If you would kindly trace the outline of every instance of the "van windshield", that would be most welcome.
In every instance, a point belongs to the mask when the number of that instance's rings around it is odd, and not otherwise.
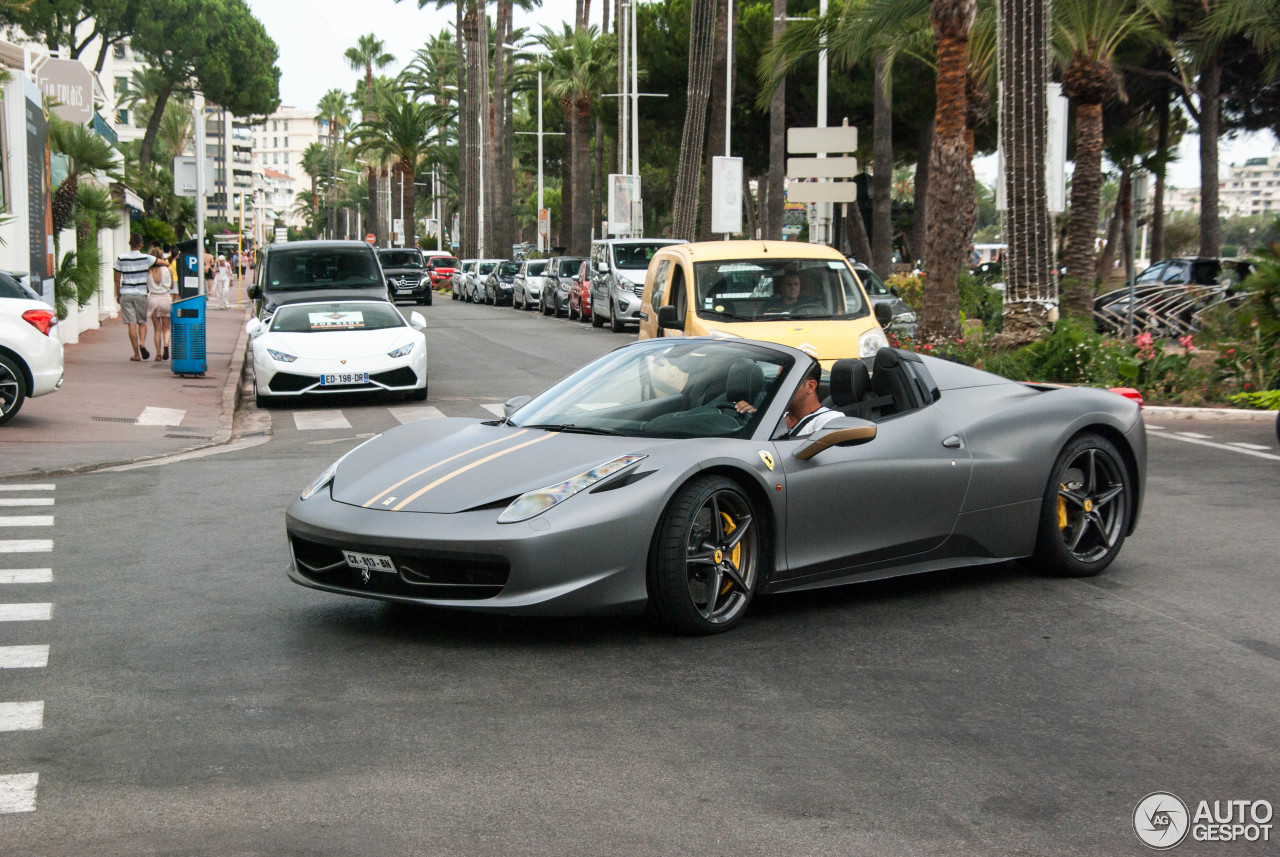
[[[694,263],[696,308],[699,317],[710,320],[730,322],[802,319],[850,319],[864,317],[870,314],[868,303],[846,263],[842,261],[819,259],[742,259]]]
[[[274,249],[269,253],[266,280],[268,290],[283,290],[306,289],[321,286],[346,286],[355,287],[379,285],[381,281],[379,266],[372,251],[355,247],[335,247],[331,248],[286,248]]]
[[[615,267],[619,269],[640,270],[646,270],[653,256],[668,243],[646,242],[636,242],[634,243],[619,243],[612,245]]]
[[[380,262],[384,268],[414,268],[419,269],[423,267],[423,258],[420,252],[409,250],[385,250],[379,252]]]

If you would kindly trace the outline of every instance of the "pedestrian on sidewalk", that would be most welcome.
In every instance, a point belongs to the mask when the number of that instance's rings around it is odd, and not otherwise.
[[[148,273],[155,261],[152,256],[140,252],[143,237],[135,232],[130,239],[130,251],[119,255],[113,266],[116,299],[121,309],[122,320],[126,326],[133,353],[131,361],[149,360],[150,353],[145,346],[146,320],[148,309]]]
[[[229,295],[232,274],[230,264],[224,255],[219,254],[215,263],[214,286],[215,294],[220,301],[220,308],[225,310],[230,308]]]
[[[214,279],[215,269],[213,256],[207,249],[203,251],[203,272],[205,283],[205,292],[210,306],[212,305],[214,294]]]
[[[150,252],[155,260],[149,272],[148,281],[148,314],[152,323],[156,353],[155,360],[159,362],[169,359],[171,327],[171,306],[177,291],[176,283],[173,279],[163,253],[158,247],[152,247]]]

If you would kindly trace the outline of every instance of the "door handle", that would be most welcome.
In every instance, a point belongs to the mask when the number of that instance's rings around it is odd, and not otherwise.
[[[942,441],[942,445],[946,448],[951,449],[959,449],[963,448],[963,443],[958,435],[951,435]]]

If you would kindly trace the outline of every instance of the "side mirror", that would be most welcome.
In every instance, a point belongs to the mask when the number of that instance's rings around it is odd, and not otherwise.
[[[427,325],[425,318],[418,312],[415,311],[410,314],[409,322],[411,327],[420,331],[425,329]]]
[[[899,290],[895,287],[890,287],[889,289],[890,293],[896,297],[900,297]]]
[[[255,337],[261,334],[265,328],[263,324],[259,319],[255,318],[247,322],[245,327],[247,334],[251,337]]]
[[[892,312],[890,306],[886,303],[879,303],[874,305],[874,314],[877,321],[882,328],[887,328],[890,324],[892,320]]]
[[[518,410],[531,401],[532,397],[528,395],[520,395],[507,400],[503,405],[504,418],[509,418]]]
[[[603,274],[608,274],[608,266],[606,262],[601,261],[597,263],[596,269],[598,273]]]
[[[678,315],[676,308],[672,305],[666,305],[659,308],[657,316],[658,326],[661,329],[672,329],[684,331],[685,326],[685,320]]]
[[[247,294],[250,299],[257,300],[261,298],[261,287],[256,283],[248,285]]]
[[[846,447],[860,445],[875,439],[878,427],[873,423],[860,419],[847,417],[832,420],[821,431],[810,437],[808,441],[793,454],[802,461],[810,459],[819,453],[833,446]]]

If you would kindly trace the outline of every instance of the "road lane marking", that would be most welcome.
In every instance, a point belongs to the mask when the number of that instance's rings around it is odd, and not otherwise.
[[[1176,435],[1183,437],[1204,440],[1211,440],[1212,436],[1202,434],[1193,432],[1177,432]]]
[[[0,497],[0,507],[24,507],[53,506],[55,502],[54,498],[8,498]]]
[[[0,813],[32,812],[36,807],[36,791],[39,777],[38,773],[24,773],[21,774],[0,775]]]
[[[48,621],[51,617],[52,603],[15,603],[13,604],[0,604],[0,622],[15,621]]]
[[[53,484],[14,484],[10,485],[0,485],[0,491],[54,491],[56,486]]]
[[[480,406],[496,416],[502,417],[505,416],[504,405],[497,403],[481,403]]]
[[[34,527],[53,526],[54,516],[0,516],[0,527]]]
[[[413,422],[430,419],[440,419],[446,417],[439,409],[433,406],[411,406],[407,407],[388,407],[387,409],[394,418],[403,425]]]
[[[52,540],[0,540],[0,554],[7,553],[21,553],[44,552],[52,551],[53,545]]]
[[[1231,442],[1227,445],[1243,448],[1241,449],[1247,449],[1264,451],[1272,449],[1269,446],[1243,442]]]
[[[1205,440],[1173,434],[1157,434],[1156,437],[1222,450],[1269,460],[1280,461],[1280,455],[1272,454]]]
[[[35,668],[43,668],[47,666],[50,645],[17,645],[15,646],[0,646],[0,669]]]
[[[26,702],[0,703],[0,732],[7,731],[40,730],[43,725],[44,702],[40,701]]]
[[[1147,430],[1164,431],[1165,427],[1164,426],[1152,425],[1146,425]]]
[[[185,415],[185,409],[146,407],[136,420],[135,425],[156,426],[179,426]]]
[[[30,569],[0,569],[0,584],[47,583],[53,580],[51,568],[34,568]]]
[[[295,427],[299,430],[347,429],[352,426],[340,410],[336,412],[293,412]]]

